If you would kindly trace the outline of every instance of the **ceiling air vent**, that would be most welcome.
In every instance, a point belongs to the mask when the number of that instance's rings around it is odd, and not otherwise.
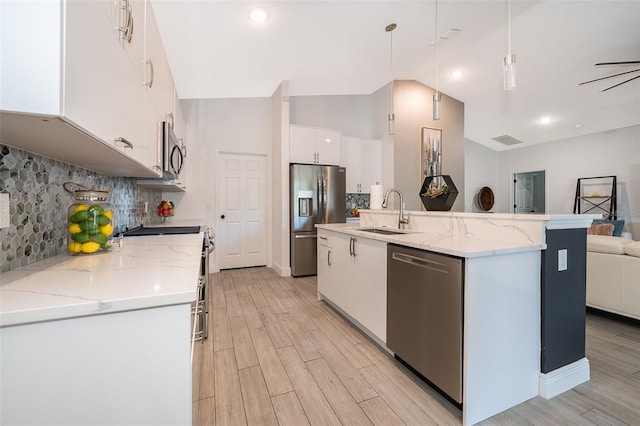
[[[524,143],[524,142],[513,137],[508,135],[504,135],[492,138],[494,140],[504,145],[508,146],[520,144]]]

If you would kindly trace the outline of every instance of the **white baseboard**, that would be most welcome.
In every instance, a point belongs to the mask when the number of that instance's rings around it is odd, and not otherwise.
[[[279,276],[283,277],[287,277],[291,276],[291,268],[289,267],[284,267],[274,262],[273,262],[271,267]]]
[[[590,379],[590,366],[587,358],[583,358],[579,360],[545,374],[540,372],[539,379],[539,395],[546,399],[550,399],[587,381]]]

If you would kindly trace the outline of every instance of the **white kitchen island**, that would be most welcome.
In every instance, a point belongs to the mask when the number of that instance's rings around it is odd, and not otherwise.
[[[196,298],[203,235],[190,234],[125,238],[122,247],[114,246],[111,252],[87,256],[60,255],[0,275],[0,424],[123,425],[191,424],[191,304]]]
[[[382,211],[361,211],[360,225],[342,224],[318,225],[318,286],[319,298],[328,300],[384,346],[386,335],[377,332],[360,319],[357,308],[365,299],[361,296],[345,296],[349,283],[337,284],[332,280],[339,274],[325,278],[328,263],[341,265],[335,256],[346,256],[332,246],[339,245],[340,236],[348,237],[350,263],[361,262],[369,270],[386,262],[386,250],[382,249],[384,243],[390,243],[464,258],[463,335],[462,387],[463,391],[463,425],[474,424],[538,395],[551,397],[589,379],[588,361],[584,358],[560,372],[559,383],[553,374],[541,374],[541,251],[546,249],[545,231],[551,229],[587,228],[593,217],[568,215],[511,215],[440,212],[410,212],[411,219],[406,233],[395,235],[378,234],[357,230],[363,227],[397,228],[398,212]],[[365,261],[351,254],[360,241],[375,241],[381,247],[376,254],[366,253]],[[378,319],[386,315],[386,302],[377,297]],[[387,287],[380,288],[385,278],[378,268],[377,292],[382,295]],[[350,242],[353,237],[359,242]],[[356,281],[352,276],[349,282]]]

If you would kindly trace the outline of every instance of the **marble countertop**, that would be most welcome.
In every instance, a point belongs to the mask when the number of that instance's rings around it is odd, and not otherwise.
[[[95,255],[81,256],[60,255],[0,274],[0,327],[45,321],[179,304],[192,303],[196,297],[202,247],[202,234],[187,234],[185,235],[142,236],[125,238],[121,248],[116,243],[110,252]]]
[[[418,230],[403,230],[401,234],[392,235],[380,234],[358,230],[358,228],[373,228],[356,224],[331,224],[315,225],[318,228],[386,242],[465,258],[470,258],[529,251],[541,250],[546,248],[546,244],[518,241],[504,241],[434,232],[426,232]],[[373,227],[383,229],[393,229],[388,227]]]

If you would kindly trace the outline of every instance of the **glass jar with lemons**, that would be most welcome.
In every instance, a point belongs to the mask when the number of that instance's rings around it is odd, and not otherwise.
[[[75,190],[76,201],[68,208],[68,239],[67,243],[68,252],[73,255],[82,254],[96,254],[110,250],[113,231],[113,212],[109,203],[107,203],[108,192],[96,190]]]

